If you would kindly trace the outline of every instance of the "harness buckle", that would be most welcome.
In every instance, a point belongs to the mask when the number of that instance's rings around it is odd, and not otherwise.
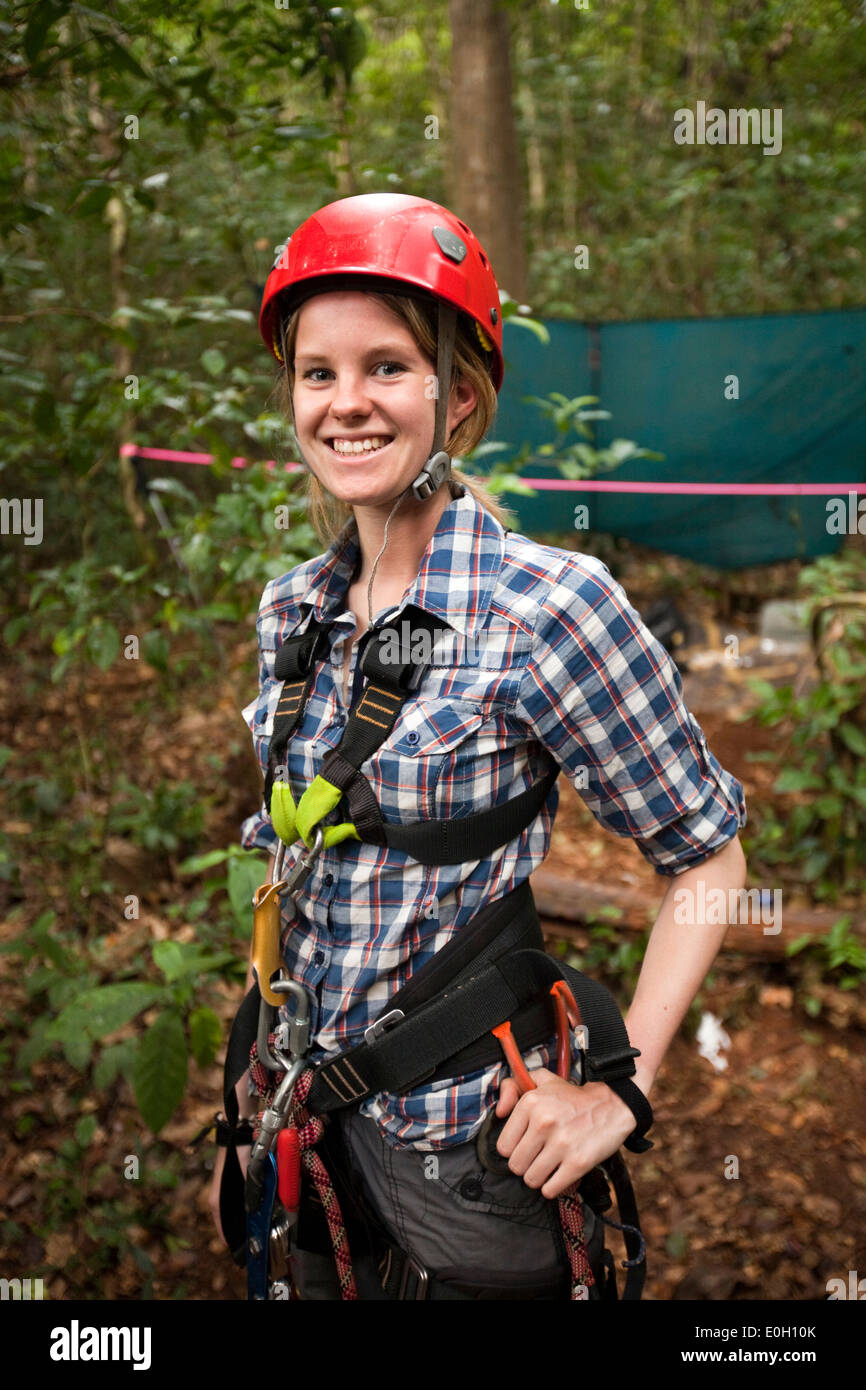
[[[403,1020],[405,1016],[403,1011],[399,1009],[393,1009],[369,1026],[364,1033],[364,1040],[368,1045],[376,1042],[390,1027]]]
[[[585,1084],[587,1055],[589,1046],[589,1031],[587,1026],[582,1023],[573,1027],[574,1038],[580,1053],[575,1064],[579,1073],[579,1085]]]
[[[429,1278],[426,1269],[405,1252],[401,1252],[404,1260],[401,1275],[398,1296],[398,1300],[405,1300],[410,1297],[407,1293],[410,1281],[410,1276],[414,1274],[416,1281],[416,1291],[411,1297],[413,1301],[422,1301],[427,1299]]]

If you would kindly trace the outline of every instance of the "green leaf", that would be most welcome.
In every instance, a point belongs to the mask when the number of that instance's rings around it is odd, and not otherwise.
[[[161,941],[152,947],[153,960],[164,973],[170,984],[185,977],[218,969],[227,963],[235,960],[234,953],[227,951],[211,954],[201,944],[170,941]]]
[[[190,1043],[194,1058],[200,1067],[206,1067],[213,1063],[222,1042],[222,1028],[218,1017],[213,1010],[207,1007],[202,1007],[192,1012],[189,1019]]]
[[[133,1067],[135,1056],[139,1046],[138,1039],[129,1039],[105,1048],[94,1065],[92,1074],[94,1087],[98,1090],[107,1090],[119,1075],[130,1076]]]
[[[798,792],[804,790],[821,790],[824,786],[823,779],[811,772],[796,768],[790,767],[784,769],[776,780],[774,790],[778,792]]]
[[[93,1047],[93,1040],[84,1032],[65,1035],[62,1039],[62,1046],[65,1057],[70,1066],[80,1071],[85,1070],[91,1058]]]
[[[681,1259],[687,1254],[689,1247],[688,1237],[684,1232],[676,1230],[671,1232],[668,1236],[666,1242],[666,1251],[673,1259]]]
[[[165,1011],[142,1038],[133,1069],[133,1084],[140,1113],[153,1134],[158,1134],[174,1112],[184,1095],[188,1072],[188,1059],[183,1027],[179,1015],[173,1011]]]
[[[202,365],[209,374],[215,377],[223,373],[227,365],[225,356],[218,348],[209,348],[202,353],[200,359]]]
[[[789,943],[786,948],[786,955],[790,957],[798,953],[812,945],[814,939],[811,934],[805,933],[792,942]]]
[[[116,628],[106,623],[96,623],[90,629],[87,635],[86,646],[88,657],[102,670],[107,670],[119,656],[121,649],[121,640]]]
[[[64,1008],[48,1027],[51,1040],[63,1042],[65,1049],[67,1039],[79,1035],[91,1041],[111,1033],[130,1022],[135,1016],[155,1002],[163,993],[159,986],[137,982],[130,982],[101,986],[85,991]]]
[[[100,182],[89,188],[76,204],[74,210],[76,217],[93,216],[101,214],[104,210],[114,191],[113,185],[105,182]]]
[[[55,398],[50,392],[42,391],[33,402],[32,415],[33,422],[37,435],[52,435],[55,431],[57,424],[57,414]]]
[[[245,855],[231,858],[228,865],[228,890],[230,902],[237,922],[241,931],[245,933],[250,929],[252,918],[252,898],[255,891],[265,881],[267,874],[267,866],[258,855]]]
[[[44,45],[49,30],[67,6],[55,10],[53,5],[43,0],[42,4],[34,6],[23,39],[23,48],[29,63],[34,64]]]
[[[845,721],[838,726],[837,732],[851,751],[861,757],[866,756],[866,734],[855,725]]]
[[[509,325],[519,326],[529,330],[543,345],[549,345],[550,341],[549,331],[543,323],[530,317],[515,315],[506,320]]]
[[[187,965],[181,943],[170,940],[164,940],[154,944],[152,949],[153,961],[164,974],[168,982],[173,982],[182,976],[187,970]]]
[[[17,1053],[16,1062],[17,1069],[28,1074],[34,1063],[42,1059],[51,1048],[54,1041],[49,1035],[49,1020],[42,1017],[35,1020],[30,1030],[29,1036]]]
[[[182,861],[178,866],[178,872],[182,874],[200,874],[208,869],[224,863],[231,855],[231,851],[227,849],[216,849],[200,855],[192,856]]]
[[[141,641],[141,654],[144,660],[155,669],[163,672],[167,672],[170,653],[170,645],[166,635],[159,631],[152,630],[145,633]]]
[[[20,637],[32,623],[32,619],[30,613],[24,613],[10,619],[6,624],[3,630],[3,640],[8,647],[16,644]]]
[[[75,1129],[75,1134],[76,1142],[83,1148],[88,1147],[92,1141],[97,1127],[96,1115],[88,1114],[79,1119]]]

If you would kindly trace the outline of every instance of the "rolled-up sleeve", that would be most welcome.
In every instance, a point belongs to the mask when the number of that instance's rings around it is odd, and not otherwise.
[[[702,729],[683,704],[681,674],[665,649],[653,636],[605,566],[591,556],[570,556],[557,574],[539,611],[534,632],[532,657],[521,683],[516,713],[561,766],[596,819],[618,835],[632,837],[658,874],[675,876],[722,849],[747,821],[742,783],[724,769],[709,751]]]

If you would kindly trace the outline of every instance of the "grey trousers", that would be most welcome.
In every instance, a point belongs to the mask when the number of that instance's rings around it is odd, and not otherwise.
[[[439,1279],[461,1279],[493,1288],[522,1288],[568,1270],[561,1242],[558,1204],[527,1186],[519,1176],[490,1174],[480,1163],[474,1141],[431,1153],[391,1147],[381,1136],[374,1121],[353,1111],[339,1117],[343,1147],[363,1186],[366,1198],[398,1247]],[[315,1300],[339,1299],[332,1257],[297,1250],[295,1257],[295,1275],[301,1298]],[[373,1258],[355,1257],[353,1266],[361,1300],[384,1298]],[[603,1244],[603,1225],[584,1203],[585,1237],[592,1260]]]

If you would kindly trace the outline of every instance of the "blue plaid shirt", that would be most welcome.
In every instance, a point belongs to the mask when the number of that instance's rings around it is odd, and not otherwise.
[[[418,575],[398,606],[374,616],[400,632],[400,611],[411,603],[442,619],[430,666],[380,750],[362,766],[387,821],[405,823],[466,816],[511,799],[544,775],[553,757],[599,822],[617,834],[633,838],[660,875],[676,875],[721,849],[746,821],[743,787],[709,752],[704,735],[683,704],[680,673],[601,561],[509,533],[466,492],[448,504],[424,553]],[[283,904],[284,954],[289,971],[316,997],[313,1057],[332,1056],[356,1043],[398,989],[482,909],[526,880],[547,855],[559,794],[555,786],[540,813],[522,833],[481,861],[424,867],[403,852],[348,839],[321,855],[291,910]],[[301,723],[290,741],[286,765],[296,802],[321,768],[324,755],[339,742],[348,716],[341,691],[344,640],[356,627],[345,598],[358,558],[357,532],[351,521],[327,552],[267,584],[257,618],[260,694],[243,712],[264,772],[281,683],[274,677],[275,650],[310,619],[331,620],[330,659],[321,662]],[[418,1088],[407,1095],[377,1094],[361,1106],[392,1144],[434,1149],[471,1139],[496,1099],[503,1065]],[[264,806],[242,826],[242,844],[276,852],[277,838]],[[361,689],[356,643],[349,677],[353,701]],[[527,1055],[528,1066],[550,1065],[550,1052],[542,1047]],[[344,801],[329,820],[346,820]],[[286,871],[298,853],[287,850]]]

